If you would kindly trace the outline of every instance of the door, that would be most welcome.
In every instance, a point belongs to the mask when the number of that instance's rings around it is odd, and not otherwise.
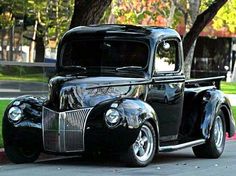
[[[182,72],[182,62],[180,53],[180,44],[178,40],[172,39],[168,39],[158,44],[155,55],[154,60],[153,80],[153,84],[149,86],[149,92],[147,97],[147,101],[155,110],[158,117],[159,123],[160,141],[167,141],[174,140],[178,138],[178,133],[181,122],[182,116],[183,103],[184,93],[184,86],[185,78]]]

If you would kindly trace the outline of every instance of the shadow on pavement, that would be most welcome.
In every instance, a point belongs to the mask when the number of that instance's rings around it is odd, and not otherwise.
[[[110,156],[106,156],[106,157],[101,156],[94,158],[84,158],[80,156],[76,156],[71,157],[67,157],[53,158],[44,160],[40,160],[36,162],[36,164],[40,164],[59,165],[68,165],[75,166],[73,165],[86,166],[97,166],[102,167],[100,166],[107,167],[127,167],[126,164],[119,160],[119,157],[115,156],[115,157]],[[175,162],[186,162],[191,159],[191,160],[197,158],[192,154],[179,153],[173,152],[175,153],[162,153],[156,156],[151,164],[152,165],[166,164]]]

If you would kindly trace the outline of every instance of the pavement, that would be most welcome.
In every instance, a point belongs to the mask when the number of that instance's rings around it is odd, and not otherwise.
[[[79,157],[70,157],[55,159],[36,161],[35,163],[21,164],[14,164],[10,163],[2,165],[0,165],[0,176],[17,176],[21,175],[40,176],[50,176],[54,175],[59,176],[63,176],[67,175],[72,176],[118,176],[155,176],[159,175],[164,176],[231,176],[235,175],[236,171],[236,141],[227,141],[225,149],[223,154],[219,159],[214,159],[196,158],[190,148],[168,153],[161,153],[155,157],[152,163],[146,167],[140,168],[132,168],[128,167],[118,160],[117,161],[113,159],[101,157],[90,159],[83,158]]]
[[[48,85],[47,83],[37,82],[33,82],[15,81],[9,81],[1,80],[0,83],[0,98],[12,98],[17,97],[23,95],[30,95],[39,96],[43,96],[47,95],[48,91]]]
[[[229,98],[231,105],[232,106],[236,106],[236,94],[227,94],[225,95]]]

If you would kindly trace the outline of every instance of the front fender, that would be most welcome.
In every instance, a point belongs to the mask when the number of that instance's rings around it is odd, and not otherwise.
[[[92,149],[96,149],[101,146],[106,146],[106,150],[108,148],[112,150],[127,150],[136,140],[142,125],[147,120],[152,124],[157,134],[156,136],[158,137],[159,133],[158,123],[156,114],[152,107],[143,101],[138,99],[132,98],[118,98],[107,101],[102,102],[94,107],[89,116],[87,122],[86,127],[85,138],[87,149],[91,147]],[[117,126],[113,127],[109,127],[105,122],[105,115],[106,111],[111,108],[116,108],[119,112],[121,116],[121,121]]]
[[[202,133],[205,138],[209,138],[210,136],[210,132],[212,128],[214,120],[216,116],[216,113],[220,110],[222,110],[225,116],[226,127],[226,131],[228,132],[230,137],[233,136],[233,135],[235,131],[235,124],[231,109],[231,106],[229,101],[227,97],[220,91],[216,89],[211,89],[207,91],[206,91],[204,96],[203,99],[203,106],[204,104],[203,111],[203,117],[204,117],[202,121],[201,126]]]
[[[34,96],[21,96],[12,101],[8,106],[5,111],[3,119],[3,123],[2,132],[3,136],[4,144],[8,144],[16,142],[21,142],[30,140],[30,142],[37,140],[37,143],[41,143],[42,133],[41,131],[42,127],[42,106],[46,99],[33,97]],[[19,107],[22,111],[22,117],[20,121],[16,122],[9,120],[8,115],[9,109],[14,106],[15,106]]]
[[[143,101],[139,99],[133,98],[115,98],[100,103],[95,106],[91,112],[89,116],[89,121],[94,120],[101,117],[100,121],[104,121],[104,115],[108,109],[112,108],[116,108],[119,112],[122,117],[122,120],[119,126],[125,126],[130,129],[135,129],[140,128],[145,121],[148,120],[152,121],[155,125],[154,127],[158,130],[158,123],[157,116],[154,110],[150,105]]]
[[[135,128],[140,128],[146,120],[152,120],[155,124],[154,128],[158,129],[158,123],[157,116],[155,112],[151,106],[145,102],[141,100],[137,99],[129,99],[125,98],[117,102],[118,106],[117,108],[121,114],[123,116],[128,128],[132,129]]]

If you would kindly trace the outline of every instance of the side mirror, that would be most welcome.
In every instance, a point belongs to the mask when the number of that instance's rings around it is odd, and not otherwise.
[[[163,48],[166,52],[167,51],[170,49],[170,44],[166,42],[164,42],[163,44]]]

